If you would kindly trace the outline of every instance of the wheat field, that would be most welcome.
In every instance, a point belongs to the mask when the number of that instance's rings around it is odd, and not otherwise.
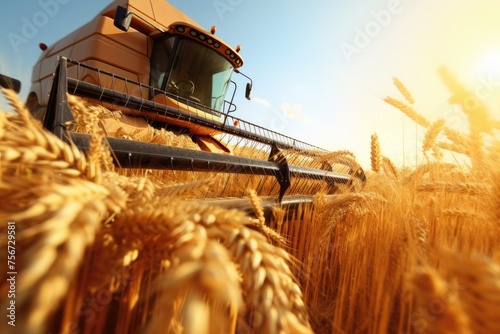
[[[304,204],[291,213],[277,206],[270,217],[265,217],[255,179],[242,185],[236,178],[211,175],[145,170],[133,171],[115,167],[99,124],[109,113],[69,96],[76,123],[75,130],[93,134],[89,151],[85,155],[73,146],[59,140],[34,120],[13,92],[3,90],[14,112],[0,112],[0,243],[2,267],[6,268],[9,222],[15,222],[16,269],[15,296],[16,319],[14,328],[4,314],[0,326],[1,333],[392,333],[500,333],[500,124],[478,100],[473,109],[463,101],[470,93],[452,74],[444,70],[439,73],[469,121],[469,130],[463,133],[446,126],[445,120],[429,121],[415,109],[413,97],[398,79],[393,79],[403,98],[388,97],[384,100],[427,130],[421,150],[427,160],[415,168],[398,168],[382,153],[376,133],[371,139],[371,166],[364,189],[355,192],[340,187],[332,197],[318,190],[312,204]],[[208,204],[204,198],[218,194],[243,193],[251,200],[253,214]],[[145,141],[190,146],[189,140],[151,129],[133,135]],[[0,309],[6,313],[10,303],[7,269],[1,271]],[[450,163],[445,157],[450,154],[463,156],[465,163]],[[353,157],[349,152],[339,152],[343,157]],[[114,135],[127,136],[118,129]]]

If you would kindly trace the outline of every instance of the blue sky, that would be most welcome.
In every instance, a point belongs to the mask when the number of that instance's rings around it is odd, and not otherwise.
[[[242,72],[252,77],[254,84],[253,101],[246,101],[240,88],[237,100],[239,117],[331,150],[352,150],[365,167],[369,167],[370,134],[379,134],[383,153],[399,165],[415,164],[415,148],[425,133],[382,100],[386,95],[400,97],[392,82],[392,77],[397,76],[414,95],[416,109],[432,121],[445,117],[449,125],[462,127],[465,121],[459,112],[446,103],[450,95],[442,84],[436,72],[439,65],[446,65],[473,89],[487,80],[492,88],[486,102],[496,105],[497,118],[500,92],[500,3],[496,0],[433,0],[320,0],[316,1],[282,0],[265,1],[261,0],[171,0],[170,2],[209,30],[212,25],[217,25],[217,35],[233,46],[242,45],[241,55],[246,59]],[[30,84],[32,67],[40,54],[38,43],[51,44],[93,18],[109,2],[93,0],[21,0],[6,2],[0,15],[0,72],[20,79],[23,83],[22,98],[26,97]],[[36,30],[23,35],[25,22],[37,23]],[[24,38],[17,44],[12,42],[13,34]],[[246,81],[237,80],[242,88]]]

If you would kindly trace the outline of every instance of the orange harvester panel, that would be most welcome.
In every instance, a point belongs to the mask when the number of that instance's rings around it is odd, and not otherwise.
[[[151,57],[155,38],[162,36],[161,32],[155,29],[153,25],[167,32],[174,23],[185,24],[194,28],[206,35],[210,34],[197,23],[169,3],[163,0],[116,0],[110,4],[88,23],[64,37],[44,51],[34,67],[32,75],[32,84],[28,100],[42,106],[47,105],[58,57],[63,56],[90,66],[104,70],[122,77],[148,85],[150,80]],[[95,71],[87,70],[73,66],[68,69],[68,75],[90,83],[118,91],[143,97],[148,97],[147,89],[142,89],[137,86],[130,90],[123,81],[116,81],[108,76],[98,76]],[[114,26],[114,19],[117,6],[122,6],[143,18],[132,15],[131,25],[127,32],[121,30]],[[199,115],[214,118],[214,116],[187,105],[177,100],[164,96],[161,103]],[[189,128],[191,133],[206,135],[214,135],[213,130],[199,127],[195,128],[188,123],[165,119],[160,120],[177,126]],[[223,52],[234,51],[217,37],[212,37],[221,42],[222,48],[218,51],[226,57]],[[148,114],[130,111],[131,114],[138,115],[148,118]],[[145,23],[143,19],[147,20],[151,24]]]

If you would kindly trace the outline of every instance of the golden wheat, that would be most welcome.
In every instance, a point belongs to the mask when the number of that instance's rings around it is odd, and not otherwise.
[[[416,186],[416,191],[423,192],[433,192],[437,191],[445,193],[454,193],[466,195],[479,195],[484,194],[487,189],[484,185],[480,184],[474,184],[462,182],[451,182],[435,182],[423,183]]]
[[[78,267],[83,259],[84,251],[87,245],[92,243],[95,231],[107,213],[106,206],[103,200],[108,195],[107,191],[103,188],[83,180],[75,180],[57,187],[54,183],[47,191],[47,195],[38,198],[37,203],[17,213],[9,215],[9,219],[13,220],[21,226],[25,225],[30,226],[17,235],[18,240],[23,244],[27,245],[19,261],[24,264],[22,273],[17,282],[17,292],[16,301],[20,310],[29,316],[26,320],[19,324],[20,331],[35,333],[44,333],[44,324],[48,315],[55,310],[60,301],[68,291],[69,284],[74,278]]]
[[[498,172],[493,174],[492,183],[493,181],[492,194],[491,208],[492,218],[495,225],[500,227],[500,172],[499,174]]]
[[[414,220],[413,221],[414,233],[415,233],[414,237],[418,246],[417,248],[422,254],[425,258],[427,255],[427,235],[428,233],[426,229],[420,220],[416,219]]]
[[[462,302],[464,311],[468,313],[469,324],[471,331],[475,333],[494,333],[500,330],[499,304],[500,300],[500,287],[498,283],[500,278],[500,266],[489,258],[483,255],[475,254],[469,257],[460,256],[455,253],[449,252],[444,254],[444,258],[448,259],[446,266],[450,274],[456,277],[459,290],[457,294],[458,299]]]
[[[422,151],[445,149],[464,154],[471,163],[449,163],[444,159],[427,161],[413,169],[398,169],[381,151],[377,136],[372,135],[372,169],[364,189],[353,193],[337,187],[337,194],[316,193],[312,203],[301,204],[289,212],[286,206],[272,208],[272,215],[265,215],[261,201],[262,178],[145,170],[115,169],[103,134],[162,143],[184,145],[165,131],[146,128],[133,133],[118,127],[114,134],[104,131],[103,122],[121,115],[68,96],[75,118],[73,129],[93,134],[88,156],[44,130],[12,92],[4,91],[17,114],[0,113],[0,232],[7,232],[6,221],[16,221],[19,265],[16,286],[16,303],[19,320],[13,329],[2,321],[1,332],[28,333],[56,332],[107,333],[167,332],[176,333],[329,333],[333,332],[356,333],[495,333],[500,331],[499,247],[500,185],[497,135],[466,107],[471,129],[466,134],[445,126],[442,120],[430,122],[412,108],[413,98],[397,78],[393,81],[409,104],[391,98],[385,99],[427,129]],[[352,152],[306,152],[282,151],[281,156],[290,162],[325,168],[338,162],[357,167]],[[255,217],[238,210],[217,207],[202,199],[207,196],[235,194],[247,192]],[[467,92],[453,76],[443,74],[454,94],[453,102],[466,104]],[[254,147],[244,147],[239,151],[265,158],[264,151]],[[306,183],[297,183],[294,189],[317,189]],[[9,302],[2,293],[0,305],[5,310]],[[8,288],[2,275],[2,292]],[[499,123],[487,114],[492,126]],[[8,262],[3,251],[0,260]],[[6,248],[5,238],[0,246]]]
[[[370,153],[371,165],[371,169],[375,172],[380,172],[381,154],[380,145],[378,140],[378,136],[374,133],[371,137],[371,143],[370,147],[371,149]]]
[[[248,192],[251,204],[256,218],[252,223],[247,223],[246,226],[253,228],[267,237],[268,241],[274,245],[282,247],[286,245],[286,240],[277,232],[271,228],[266,225],[266,219],[262,205],[260,199],[257,194],[255,190],[249,188]]]
[[[414,332],[449,333],[474,333],[469,328],[469,319],[466,312],[456,296],[453,295],[454,291],[450,291],[445,281],[439,275],[436,271],[429,268],[422,269],[416,272],[413,278],[413,283],[417,291],[417,305],[421,308],[416,310],[412,317],[411,325]]]
[[[399,174],[396,167],[392,161],[387,157],[385,156],[381,156],[381,161],[383,166],[383,170],[387,173],[388,172],[390,172],[390,175],[397,179]]]
[[[262,226],[265,222],[265,218],[263,209],[259,199],[255,190],[253,189],[249,189],[248,192],[251,204],[255,214],[259,222]]]
[[[427,128],[430,126],[430,122],[423,116],[417,112],[417,111],[407,104],[399,100],[389,97],[387,97],[383,100],[387,103],[393,106],[398,109],[415,122],[425,128]]]
[[[442,130],[445,124],[444,119],[440,119],[435,122],[431,124],[425,135],[422,146],[422,150],[426,156],[427,151],[432,149],[434,154],[435,158],[439,160],[442,158],[442,154],[440,153],[436,144],[436,140],[438,136]]]
[[[393,82],[396,87],[398,90],[403,96],[409,104],[414,104],[414,100],[411,94],[404,84],[396,77],[393,77]]]

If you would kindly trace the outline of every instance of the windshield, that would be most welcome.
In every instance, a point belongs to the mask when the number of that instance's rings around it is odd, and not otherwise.
[[[160,87],[164,89],[169,93],[182,97],[201,104],[214,110],[221,111],[233,68],[230,62],[216,52],[196,42],[183,38],[179,39],[169,74],[167,68],[161,68],[167,66],[167,62],[172,55],[173,38],[169,38],[158,42],[153,53],[151,68],[156,70],[151,73],[152,86]],[[168,76],[167,83],[164,82],[166,74]]]

